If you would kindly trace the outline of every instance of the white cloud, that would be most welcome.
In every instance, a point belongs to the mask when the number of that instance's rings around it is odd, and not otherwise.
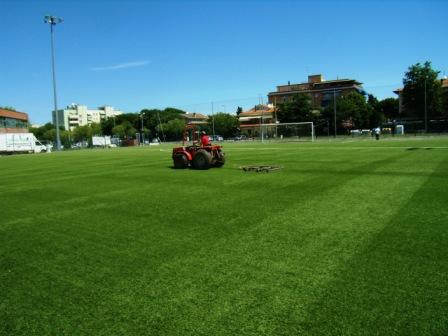
[[[91,68],[92,71],[115,70],[129,68],[134,67],[138,67],[145,66],[151,62],[147,61],[135,61],[133,62],[123,63],[109,66],[97,67]]]

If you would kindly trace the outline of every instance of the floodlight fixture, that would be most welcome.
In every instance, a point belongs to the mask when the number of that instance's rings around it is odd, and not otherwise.
[[[55,25],[63,22],[63,19],[58,17],[48,15],[44,17],[44,22],[47,23],[52,24],[50,25]]]

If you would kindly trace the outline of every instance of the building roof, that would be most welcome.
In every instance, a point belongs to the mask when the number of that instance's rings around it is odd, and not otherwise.
[[[336,83],[351,82],[355,82],[353,83],[359,85],[364,84],[356,80],[352,79],[338,79],[334,80],[326,80],[321,82],[315,83],[312,84],[315,85],[320,85],[330,83]]]
[[[277,91],[275,91],[268,93],[268,96],[278,96],[291,95],[299,93],[314,93],[318,91],[320,92],[334,90],[335,88],[340,89],[352,89],[354,88],[361,89],[360,86],[364,84],[354,79],[348,79],[324,80],[322,75],[313,75],[308,77],[308,82],[305,82],[293,84],[287,83],[289,84],[277,86]]]
[[[207,120],[209,117],[206,115],[194,112],[192,113],[186,113],[181,116],[183,117],[190,120]]]
[[[28,114],[26,113],[8,110],[6,109],[0,109],[0,116],[3,117],[11,118],[20,120],[24,121],[28,121]]]
[[[446,79],[443,79],[441,80],[442,84],[442,88],[448,88],[448,79],[444,78]]]
[[[320,82],[313,82],[315,83],[309,82],[304,82],[292,84],[288,84],[277,86],[278,87],[298,86],[303,85],[301,86],[307,85],[310,87],[316,86],[320,86],[325,84],[329,84],[342,83],[352,82],[357,85],[359,85],[364,84],[356,80],[352,79],[338,79],[334,80],[324,80]]]
[[[254,107],[252,109],[243,112],[238,115],[239,118],[244,117],[259,117],[266,114],[270,114],[274,112],[274,110],[273,106],[264,105],[263,108],[260,108],[260,106]]]

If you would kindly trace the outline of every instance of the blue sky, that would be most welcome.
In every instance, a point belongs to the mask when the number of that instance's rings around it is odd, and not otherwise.
[[[212,100],[215,111],[235,112],[237,104],[247,108],[261,100],[266,101],[266,95],[278,85],[306,81],[308,74],[322,73],[326,79],[353,78],[363,82],[366,90],[381,98],[393,96],[392,90],[400,85],[404,73],[409,65],[431,59],[435,68],[448,74],[448,45],[447,41],[448,1],[249,1],[118,1],[94,0],[88,1],[0,0],[2,18],[0,33],[1,48],[0,57],[0,105],[7,105],[28,113],[33,123],[43,123],[51,119],[52,99],[49,26],[43,23],[43,16],[49,14],[62,17],[65,21],[56,27],[56,63],[59,107],[78,102],[93,107],[109,104],[127,112],[135,112],[145,108],[175,106],[194,112],[210,113]]]

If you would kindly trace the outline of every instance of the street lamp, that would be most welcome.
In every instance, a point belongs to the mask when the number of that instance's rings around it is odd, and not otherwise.
[[[50,24],[51,40],[52,65],[53,84],[54,102],[55,119],[56,125],[56,149],[59,150],[61,149],[60,133],[59,126],[59,120],[57,102],[56,78],[55,73],[55,66],[54,43],[54,39],[53,26],[59,23],[61,23],[64,21],[60,18],[46,15],[43,22]]]

